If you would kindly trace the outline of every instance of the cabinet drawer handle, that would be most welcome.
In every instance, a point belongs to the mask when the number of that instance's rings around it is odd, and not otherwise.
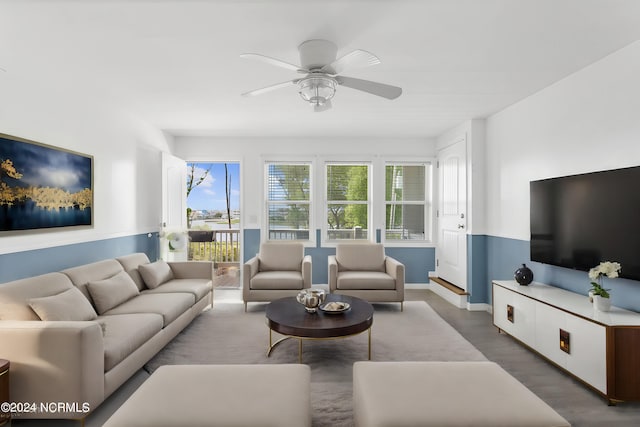
[[[514,307],[510,305],[507,305],[507,320],[512,323],[514,323]]]
[[[562,329],[559,329],[559,341],[560,349],[568,354],[570,354],[570,332],[566,331]]]

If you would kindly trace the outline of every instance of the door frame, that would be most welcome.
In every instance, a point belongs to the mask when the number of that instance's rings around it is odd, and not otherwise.
[[[437,156],[438,184],[437,212],[436,216],[437,220],[436,233],[437,237],[436,244],[436,275],[440,278],[440,263],[442,248],[441,234],[442,226],[443,188],[443,184],[441,162],[442,152],[455,146],[460,143],[464,153],[464,158],[462,163],[464,167],[463,175],[459,177],[459,181],[464,187],[464,199],[459,203],[463,204],[462,211],[464,218],[459,218],[459,222],[464,227],[460,229],[459,244],[463,246],[459,254],[461,258],[460,263],[461,271],[459,279],[453,284],[467,292],[469,287],[467,273],[468,275],[468,250],[467,235],[470,223],[468,193],[469,195],[468,180],[468,176],[469,172],[468,168],[468,147],[467,134],[465,133],[453,138],[446,144],[438,148]]]
[[[162,232],[160,242],[160,249],[159,254],[162,259],[169,261],[186,261],[186,248],[184,251],[170,252],[167,247],[168,243],[164,234],[187,232],[186,211],[186,162],[182,159],[167,152],[162,152],[161,163],[161,171],[162,175],[161,180],[161,226]],[[177,168],[179,171],[177,177],[174,172]]]

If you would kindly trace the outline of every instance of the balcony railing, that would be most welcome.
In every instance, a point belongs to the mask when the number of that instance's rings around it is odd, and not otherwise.
[[[202,260],[213,261],[217,263],[239,263],[240,257],[240,230],[236,229],[221,229],[217,230],[193,230],[189,231],[189,260]]]
[[[293,229],[273,229],[269,231],[269,240],[309,240],[309,230]]]
[[[425,232],[417,232],[406,229],[387,229],[384,237],[388,240],[425,240]]]
[[[328,238],[330,240],[364,240],[368,239],[368,230],[360,227],[355,227],[350,229],[331,229],[327,230]]]
[[[368,239],[368,230],[358,227],[347,229],[332,229],[328,230],[328,236],[329,240],[339,240]],[[309,230],[293,229],[271,229],[269,232],[269,240],[309,240]]]

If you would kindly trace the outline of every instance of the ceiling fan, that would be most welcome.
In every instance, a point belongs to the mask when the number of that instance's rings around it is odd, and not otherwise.
[[[381,63],[379,58],[369,52],[358,49],[337,58],[337,46],[330,41],[318,39],[304,41],[298,47],[300,58],[300,66],[263,55],[254,53],[240,54],[241,58],[253,59],[294,71],[306,76],[243,93],[242,96],[256,96],[277,89],[297,85],[300,96],[313,107],[315,112],[320,112],[331,108],[331,101],[339,85],[362,91],[392,100],[400,96],[402,92],[402,88],[385,84],[341,75],[343,71],[352,68],[363,68]]]

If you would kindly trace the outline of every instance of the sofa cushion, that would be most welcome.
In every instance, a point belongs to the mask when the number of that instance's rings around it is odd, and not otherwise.
[[[372,271],[385,272],[385,256],[383,244],[341,244],[336,246],[336,259],[339,271]]]
[[[144,290],[142,294],[165,293],[176,293],[174,292],[192,293],[198,301],[209,293],[212,289],[211,281],[207,279],[173,279],[153,289]]]
[[[91,298],[87,288],[87,284],[92,281],[96,281],[106,279],[111,277],[124,270],[123,269],[120,263],[113,259],[109,259],[63,270],[62,272],[70,278],[73,283],[85,296],[91,302]]]
[[[159,293],[155,294],[143,293],[132,299],[104,313],[104,315],[129,314],[146,313],[154,313],[162,315],[163,319],[163,327],[168,325],[185,312],[189,310],[195,303],[195,296],[190,293],[179,293]]]
[[[257,364],[227,365],[194,365],[160,366],[106,422],[102,427],[165,427],[170,426],[221,427],[312,427],[312,418],[310,387],[311,369],[305,364],[279,364],[275,365]]]
[[[93,320],[97,318],[97,314],[89,302],[77,288],[73,287],[56,295],[30,299],[28,303],[42,321],[82,321]]]
[[[104,368],[105,372],[111,369],[135,351],[162,329],[163,324],[163,320],[161,315],[153,313],[141,313],[137,314],[128,314],[104,316],[100,316],[97,321],[102,325],[104,338]]]
[[[138,269],[139,265],[146,264],[150,263],[149,259],[145,253],[136,253],[116,258],[116,260],[121,264],[123,268],[131,277],[140,291],[146,288],[144,281]]]
[[[302,243],[290,242],[273,242],[261,244],[260,251],[258,256],[259,260],[259,271],[302,271],[302,263],[304,256],[304,248]]]
[[[139,290],[130,275],[123,271],[110,278],[98,281],[93,281],[88,283],[88,289],[98,313],[102,314],[111,309],[129,300],[139,294]]]
[[[303,277],[300,271],[267,271],[257,273],[250,281],[250,288],[254,289],[285,290],[303,289]]]
[[[383,272],[371,271],[347,271],[338,273],[337,284],[337,288],[344,290],[392,290],[396,288],[395,280],[389,275]]]
[[[459,426],[489,427],[506,426],[539,426],[570,427],[569,423],[553,409],[496,363],[487,361],[429,362],[359,362],[353,365],[353,407],[355,426],[381,427],[386,426],[420,426],[424,427]]]
[[[56,272],[0,284],[0,320],[41,320],[29,305],[28,299],[55,295],[61,293],[74,287],[71,281],[66,275]]]
[[[171,268],[164,260],[159,260],[152,263],[140,265],[138,269],[147,287],[151,289],[155,288],[164,283],[174,278]]]

